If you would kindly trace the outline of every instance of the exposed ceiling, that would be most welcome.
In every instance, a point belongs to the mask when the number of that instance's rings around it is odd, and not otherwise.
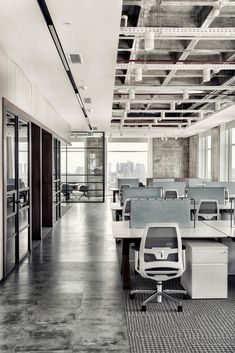
[[[123,6],[116,69],[111,127],[112,134],[129,135],[167,136],[188,136],[219,123],[226,121],[225,117],[228,108],[228,120],[232,119],[231,112],[235,112],[235,1],[231,0],[208,1],[204,0],[123,0]],[[146,33],[154,33],[153,47],[148,50],[145,49],[145,39]]]
[[[45,0],[66,55],[80,53],[83,59],[83,64],[69,64],[75,80],[78,87],[86,86],[87,90],[79,90],[84,101],[92,126],[102,130],[110,129],[110,119],[112,112],[112,101],[116,56],[121,13],[121,0],[101,0],[97,2],[90,0],[83,1],[71,0]],[[34,84],[57,111],[70,125],[72,129],[87,131],[88,127],[53,42],[36,0],[0,0],[0,50],[13,59],[24,72],[30,81]],[[91,103],[86,103],[86,98],[90,98]]]
[[[97,2],[90,0],[83,1],[71,0],[45,0],[48,7],[65,54],[80,54],[83,60],[81,64],[68,63],[85,105],[91,125],[112,135],[135,136],[151,136],[184,137],[235,118],[235,0],[122,0],[101,0]],[[87,125],[44,20],[36,0],[1,0],[0,5],[0,49],[15,61],[30,80],[74,130],[87,130]],[[145,33],[154,33],[154,47],[145,51]],[[85,86],[88,90],[81,90]]]

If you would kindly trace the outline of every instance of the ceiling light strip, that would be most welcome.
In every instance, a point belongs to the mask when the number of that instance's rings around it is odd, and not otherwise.
[[[228,27],[224,28],[180,28],[174,27],[170,28],[164,27],[120,27],[120,34],[129,35],[141,35],[147,33],[154,33],[155,37],[174,36],[181,36],[181,35],[185,36],[196,37],[201,36],[199,37],[209,36],[213,37],[217,39],[224,36],[229,37],[235,37],[235,28]]]
[[[133,69],[140,68],[145,71],[150,70],[203,70],[207,69],[214,70],[235,70],[235,65],[233,62],[224,64],[207,64],[209,63],[201,64],[196,64],[188,63],[190,64],[182,63],[168,64],[162,63],[158,63],[158,64],[142,62],[141,63],[133,62],[130,62],[126,63],[117,63],[116,65],[116,69],[119,70],[125,70],[133,68]]]
[[[79,103],[87,123],[90,130],[92,130],[92,127],[87,114],[86,111],[85,106],[81,97],[73,76],[71,71],[65,54],[58,35],[53,22],[48,8],[45,0],[37,0],[39,7],[47,25],[49,31],[54,42],[56,48],[61,60],[69,79]]]
[[[114,91],[123,94],[127,93],[131,90],[129,89],[134,89],[136,93],[136,91],[141,91],[148,92],[156,94],[159,92],[169,92],[174,93],[181,92],[182,94],[182,90],[189,90],[189,94],[194,94],[198,93],[196,91],[202,92],[203,91],[213,91],[215,90],[220,91],[222,90],[235,91],[235,86],[223,86],[225,85],[217,86],[207,86],[203,85],[199,86],[192,85],[188,85],[182,86],[184,85],[164,86],[136,86],[124,85],[122,86],[116,86],[114,87]],[[193,91],[195,92],[190,92]]]

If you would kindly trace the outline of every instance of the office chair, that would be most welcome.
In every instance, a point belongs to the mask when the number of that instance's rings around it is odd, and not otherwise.
[[[126,199],[124,204],[123,211],[122,219],[123,221],[126,220],[130,220],[130,211],[131,203],[131,199]]]
[[[79,191],[83,193],[82,194],[79,198],[78,200],[80,200],[83,196],[89,199],[90,201],[90,198],[88,194],[89,190],[89,185],[82,185],[79,187]]]
[[[131,186],[128,184],[122,184],[120,188],[119,194],[119,198],[122,204],[122,197],[123,189],[128,188]]]
[[[130,299],[134,299],[135,294],[141,293],[152,294],[149,298],[142,303],[141,311],[146,311],[146,304],[156,298],[158,303],[162,303],[162,297],[174,300],[178,305],[178,312],[183,312],[182,304],[180,300],[174,298],[169,294],[182,294],[187,295],[186,290],[162,290],[162,282],[181,276],[185,270],[185,250],[182,249],[182,243],[178,224],[174,223],[157,223],[155,224],[147,224],[145,228],[144,233],[141,239],[136,270],[143,278],[147,278],[156,281],[156,290],[132,290],[130,294]]]
[[[197,213],[197,220],[199,220],[199,217],[202,217],[203,219],[210,220],[216,217],[217,220],[220,219],[220,216],[218,202],[217,200],[201,200],[198,207]]]
[[[177,199],[179,198],[179,194],[177,189],[168,189],[165,191],[164,198],[167,199]]]
[[[62,189],[61,192],[63,196],[64,196],[66,200],[70,200],[72,195],[74,195],[75,196],[73,192],[74,191],[73,186],[67,183],[63,183],[62,185]]]

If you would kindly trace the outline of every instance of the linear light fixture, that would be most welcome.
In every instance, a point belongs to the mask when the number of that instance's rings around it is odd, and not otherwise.
[[[74,91],[87,123],[90,130],[92,130],[92,127],[88,117],[87,114],[85,106],[81,97],[77,86],[69,66],[69,64],[65,54],[61,43],[53,22],[48,8],[45,0],[37,0],[40,9],[52,38],[63,65],[67,74]]]

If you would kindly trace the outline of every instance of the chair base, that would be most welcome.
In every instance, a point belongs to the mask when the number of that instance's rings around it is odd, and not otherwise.
[[[137,294],[151,294],[149,298],[145,300],[142,304],[141,311],[146,311],[146,305],[151,301],[156,298],[158,303],[162,303],[162,297],[172,300],[179,305],[177,307],[178,312],[182,312],[183,311],[182,302],[179,300],[173,297],[172,294],[182,294],[187,297],[187,291],[183,290],[162,290],[162,284],[159,282],[157,285],[157,289],[155,290],[132,290],[130,293],[130,299],[134,299],[136,293]]]

